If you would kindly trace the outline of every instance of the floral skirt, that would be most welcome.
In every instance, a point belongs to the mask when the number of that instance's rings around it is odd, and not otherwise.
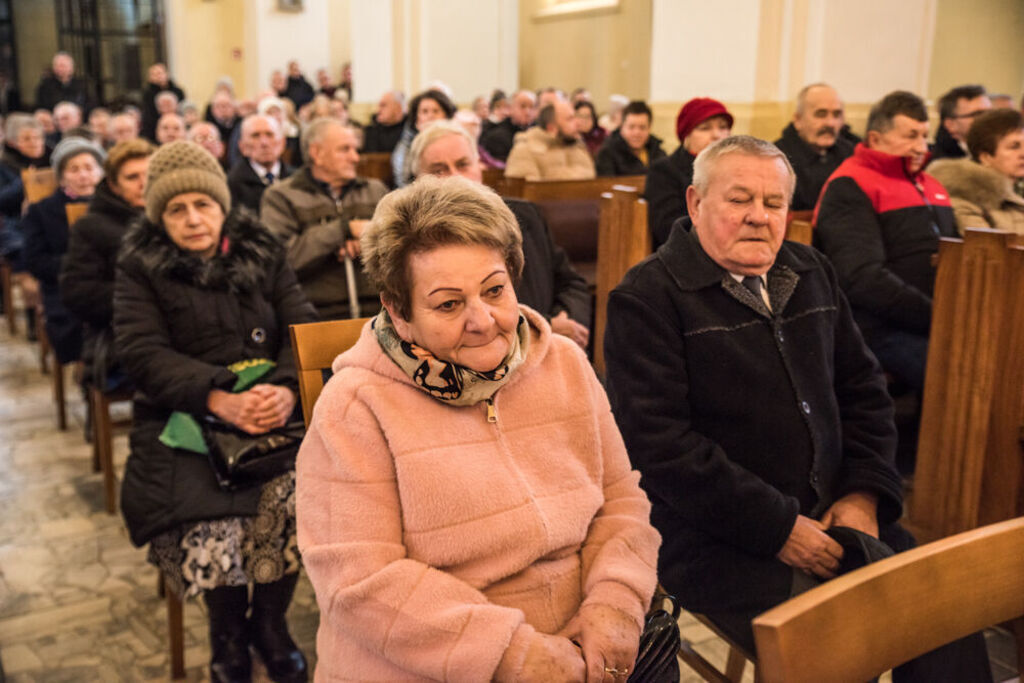
[[[184,597],[195,597],[202,591],[222,586],[242,586],[252,583],[270,583],[299,570],[301,561],[297,546],[295,510],[295,472],[291,471],[263,484],[256,515],[232,517],[187,524],[154,537],[149,546],[148,561],[160,568],[169,589]]]

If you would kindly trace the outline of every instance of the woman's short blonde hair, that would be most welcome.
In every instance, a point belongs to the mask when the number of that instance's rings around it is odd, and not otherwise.
[[[365,271],[380,292],[382,299],[404,319],[410,319],[412,283],[409,270],[410,254],[426,252],[443,245],[481,245],[493,248],[503,255],[510,277],[517,282],[523,267],[522,237],[517,220],[501,198],[487,187],[458,176],[444,178],[425,176],[408,186],[390,193],[379,202],[370,225],[361,238],[362,257]]]
[[[108,150],[107,157],[104,163],[104,172],[108,183],[116,184],[120,170],[124,164],[131,160],[150,157],[156,150],[156,146],[142,137],[118,143]]]

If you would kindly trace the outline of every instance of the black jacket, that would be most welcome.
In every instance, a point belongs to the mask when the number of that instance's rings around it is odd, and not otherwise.
[[[797,183],[790,207],[794,211],[814,210],[823,187],[826,181],[844,160],[853,154],[854,144],[841,137],[837,138],[835,144],[824,153],[820,154],[802,139],[791,122],[784,130],[781,138],[775,141],[775,145],[786,154],[796,174]]]
[[[371,153],[391,153],[400,140],[407,117],[403,117],[400,122],[390,125],[383,125],[377,122],[375,117],[371,124],[364,129],[364,140],[362,152]]]
[[[876,332],[884,334],[889,330],[901,330],[923,335],[929,334],[935,273],[932,257],[937,252],[940,237],[957,237],[955,220],[947,190],[934,178],[923,171],[908,177],[903,159],[858,145],[853,156],[844,161],[827,182],[815,213],[814,244],[832,261],[859,326],[869,344],[874,343]]]
[[[673,224],[680,218],[688,215],[685,196],[687,187],[692,183],[694,158],[681,144],[673,153],[652,163],[647,173],[644,195],[648,203],[648,225],[652,238],[652,248],[655,250],[667,241]]]
[[[113,314],[113,299],[116,261],[123,237],[132,221],[142,214],[142,210],[129,205],[111,190],[106,182],[100,182],[86,214],[78,221],[70,232],[67,253],[63,260],[59,278],[60,294],[66,308],[85,323],[82,359],[89,370],[93,357],[95,340],[100,333],[111,325]]]
[[[286,97],[294,103],[296,111],[297,110],[314,99],[315,92],[311,84],[302,75],[298,76],[289,76],[287,80],[287,85],[285,91],[280,95]]]
[[[529,127],[520,127],[513,123],[509,117],[494,125],[481,135],[479,143],[490,156],[501,161],[506,161],[514,144],[514,138],[517,133],[525,131]]]
[[[52,75],[41,78],[36,90],[35,108],[43,108],[52,111],[55,105],[62,101],[69,101],[79,106],[83,111],[83,115],[87,115],[91,102],[85,80],[74,75],[66,85]]]
[[[585,279],[573,269],[564,250],[554,244],[547,225],[534,203],[519,199],[503,198],[516,217],[522,232],[523,242],[524,266],[522,276],[515,289],[519,302],[528,306],[550,319],[564,310],[572,320],[589,327],[591,315],[591,296]]]
[[[24,235],[23,259],[28,270],[39,281],[46,317],[46,332],[60,363],[68,363],[79,359],[82,347],[82,326],[78,318],[65,307],[59,291],[59,277],[62,259],[67,251],[69,235],[66,206],[73,201],[59,188],[53,195],[29,206],[21,225]]]
[[[255,172],[248,159],[243,157],[233,165],[227,176],[227,180],[233,203],[239,206],[243,206],[258,214],[263,193],[268,186]],[[294,170],[282,161],[279,177],[275,181],[284,179],[290,176]]]
[[[610,134],[598,152],[595,162],[597,175],[604,176],[643,175],[647,173],[649,165],[666,156],[661,144],[661,139],[651,134],[645,146],[648,157],[647,166],[632,151],[617,129]]]
[[[133,543],[141,545],[159,533],[185,523],[234,515],[253,515],[257,509],[259,486],[228,494],[220,490],[206,457],[172,449],[157,440],[171,412],[179,410],[200,417],[207,415],[206,400],[211,389],[230,390],[237,378],[225,366],[243,359],[268,358],[278,365],[263,382],[283,385],[298,391],[288,325],[313,321],[316,317],[285,260],[283,247],[248,211],[232,211],[223,227],[230,250],[205,262],[176,248],[162,228],[142,218],[127,232],[118,262],[114,298],[115,346],[120,363],[139,391],[135,400],[129,455],[122,487],[122,509]]]
[[[893,463],[896,439],[892,405],[880,367],[865,346],[830,265],[822,255],[808,246],[784,242],[767,277],[772,310],[707,256],[693,231],[677,229],[657,252],[633,268],[610,296],[605,347],[609,398],[628,452],[652,503],[652,522],[663,538],[658,571],[660,581],[690,610],[722,612],[758,603],[763,592],[787,594],[792,573],[776,556],[788,537],[798,513],[816,518],[838,498],[855,491],[871,491],[879,497],[878,518],[881,525],[897,521],[901,513],[901,484]]]
[[[943,158],[965,158],[967,154],[957,141],[952,136],[940,122],[938,131],[936,134],[934,143],[930,147],[932,160]]]
[[[169,91],[176,95],[180,104],[185,98],[184,91],[170,79],[164,88],[148,82],[142,94],[142,118],[141,135],[151,141],[156,142],[155,136],[159,115],[155,102],[155,98],[160,92]]]

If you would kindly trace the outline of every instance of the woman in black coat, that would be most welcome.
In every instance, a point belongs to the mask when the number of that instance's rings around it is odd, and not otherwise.
[[[622,112],[622,125],[608,136],[598,152],[595,161],[597,176],[644,175],[652,163],[665,156],[660,139],[649,132],[653,114],[649,107],[642,101],[629,102]]]
[[[65,137],[54,149],[51,159],[59,185],[57,191],[48,198],[29,206],[22,223],[25,238],[23,256],[26,268],[39,282],[44,307],[46,332],[59,364],[70,363],[79,360],[82,348],[82,328],[79,319],[66,308],[60,295],[58,279],[62,260],[68,247],[69,227],[66,210],[68,204],[88,201],[102,178],[102,164],[105,157],[103,150],[89,140],[77,137]]]
[[[187,596],[204,592],[210,619],[212,680],[250,680],[250,643],[259,652],[274,681],[306,681],[306,662],[286,629],[285,612],[293,594],[300,565],[295,536],[294,469],[266,482],[232,491],[221,490],[207,456],[185,449],[186,436],[175,425],[202,421],[212,414],[248,434],[262,434],[295,418],[297,383],[287,326],[315,320],[315,313],[299,286],[279,241],[247,211],[230,212],[230,196],[223,171],[213,156],[194,143],[176,142],[162,146],[150,160],[145,197],[145,215],[127,233],[118,263],[114,297],[115,350],[126,374],[140,392],[134,404],[134,422],[122,491],[122,509],[133,544],[150,543],[149,559],[161,569],[169,584]],[[234,392],[243,369],[238,362],[271,368],[245,391]],[[253,583],[252,616],[247,620],[249,583]]]
[[[733,117],[720,102],[709,98],[694,98],[683,105],[677,117],[676,130],[681,144],[672,154],[651,164],[646,180],[644,193],[648,203],[648,225],[652,238],[652,248],[656,249],[667,241],[673,224],[680,218],[688,215],[685,196],[686,188],[692,183],[693,165],[697,155],[713,142],[729,136],[733,122]]]
[[[98,185],[87,212],[75,225],[69,236],[67,253],[61,267],[59,283],[60,294],[67,309],[84,322],[83,360],[87,380],[95,377],[94,368],[97,340],[105,336],[112,323],[115,266],[122,239],[132,221],[142,214],[148,158],[156,148],[144,138],[119,143],[111,149],[104,165],[105,180]],[[106,366],[104,391],[110,391],[120,386],[121,373],[115,373],[109,352],[101,349],[100,353],[107,357],[99,359]]]

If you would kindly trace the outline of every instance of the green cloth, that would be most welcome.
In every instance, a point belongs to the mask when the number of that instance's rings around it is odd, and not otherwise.
[[[160,442],[171,448],[187,450],[196,453],[206,455],[209,451],[198,422],[191,414],[175,410],[171,415],[159,437]],[[226,368],[238,376],[236,382],[230,393],[240,393],[249,389],[277,366],[274,362],[266,359],[252,359],[236,362]]]

